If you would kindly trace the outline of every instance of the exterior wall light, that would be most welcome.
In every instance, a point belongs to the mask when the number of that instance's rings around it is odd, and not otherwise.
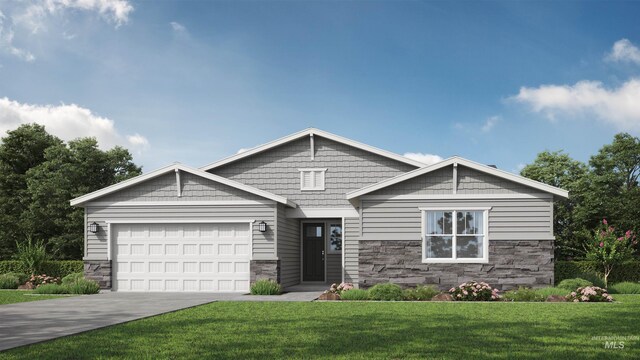
[[[94,233],[94,234],[98,232],[99,228],[98,223],[94,222],[92,222],[88,227],[89,232]]]
[[[261,232],[266,232],[267,226],[266,222],[262,221],[258,224],[258,230]]]

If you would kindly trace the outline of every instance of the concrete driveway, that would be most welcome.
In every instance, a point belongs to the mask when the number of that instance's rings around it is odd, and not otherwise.
[[[183,309],[216,301],[216,294],[198,293],[125,293],[109,292],[96,295],[82,296],[4,305],[0,305],[0,351],[90,330]]]

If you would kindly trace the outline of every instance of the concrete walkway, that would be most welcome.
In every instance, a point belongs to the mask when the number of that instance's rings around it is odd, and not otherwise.
[[[107,292],[96,295],[89,295],[39,301],[0,305],[0,351],[16,347],[53,339],[86,331],[179,310],[216,301],[313,301],[323,292],[302,288],[300,292],[290,292],[275,296],[253,296],[245,294],[217,293],[133,293]]]

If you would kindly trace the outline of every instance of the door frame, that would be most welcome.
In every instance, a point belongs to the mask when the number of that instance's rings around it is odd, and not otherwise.
[[[325,284],[327,281],[327,220],[323,219],[307,219],[300,221],[300,284]],[[304,281],[304,239],[304,224],[323,224],[323,243],[324,259],[323,263],[324,267],[324,272],[323,281]]]

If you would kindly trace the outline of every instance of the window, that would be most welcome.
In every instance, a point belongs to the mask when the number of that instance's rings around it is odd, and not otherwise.
[[[423,262],[436,263],[454,263],[458,262],[479,263],[488,261],[488,236],[487,232],[489,207],[479,209],[464,209],[456,210],[434,209],[421,209],[423,214]]]
[[[338,254],[342,252],[342,224],[330,224],[330,233],[329,242],[328,253]]]
[[[327,169],[300,169],[301,190],[325,190],[325,173]]]

